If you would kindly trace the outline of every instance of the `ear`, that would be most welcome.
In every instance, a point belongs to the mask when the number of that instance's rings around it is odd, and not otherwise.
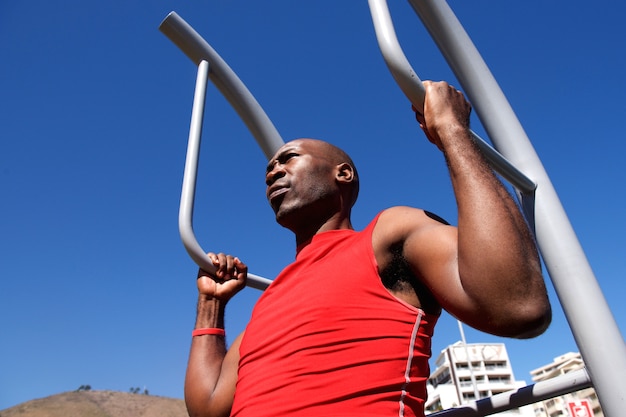
[[[336,177],[337,182],[342,183],[351,183],[354,179],[354,168],[348,163],[342,163],[338,165],[337,164]]]

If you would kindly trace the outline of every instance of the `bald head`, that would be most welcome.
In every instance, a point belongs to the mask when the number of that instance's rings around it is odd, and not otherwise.
[[[350,171],[350,181],[341,182],[342,189],[345,189],[345,194],[349,202],[351,208],[357,200],[359,189],[359,179],[356,167],[352,159],[345,151],[334,145],[322,140],[309,138],[300,138],[288,142],[280,148],[269,162],[268,167],[268,173],[274,164],[279,161],[291,152],[300,150],[306,153],[316,160],[325,162],[334,167],[341,169]]]

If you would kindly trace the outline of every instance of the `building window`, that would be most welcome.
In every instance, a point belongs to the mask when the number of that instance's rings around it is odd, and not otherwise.
[[[485,362],[485,368],[486,370],[503,369],[507,368],[507,366],[506,361],[488,361],[490,362]]]

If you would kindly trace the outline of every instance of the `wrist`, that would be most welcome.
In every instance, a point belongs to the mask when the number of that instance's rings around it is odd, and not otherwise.
[[[225,303],[226,301],[221,298],[217,297],[216,296],[211,294],[207,294],[199,292],[198,297],[199,301],[206,302]]]
[[[458,143],[465,139],[471,142],[471,135],[469,127],[457,122],[450,122],[452,123],[445,124],[440,127],[436,131],[437,136],[442,144],[445,145],[451,143]]]
[[[224,328],[224,320],[225,302],[214,297],[201,294],[199,296],[197,307],[197,314],[195,328]]]

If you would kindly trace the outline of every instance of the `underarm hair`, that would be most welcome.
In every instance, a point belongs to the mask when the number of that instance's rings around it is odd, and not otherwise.
[[[408,262],[402,253],[402,242],[396,244],[391,248],[392,256],[392,260],[387,267],[380,274],[382,283],[390,292],[398,294],[401,293],[407,294],[414,293],[420,301],[422,309],[431,313],[436,313],[441,311],[440,305],[436,302],[432,293],[412,271]]]
[[[392,291],[402,291],[413,290],[418,296],[422,294],[431,294],[424,285],[416,278],[403,254],[403,243],[399,242],[391,246],[392,260],[385,270],[380,273],[382,282],[385,287]],[[429,211],[423,210],[426,216],[443,224],[450,225],[447,221],[441,217]]]
[[[413,291],[420,295],[419,291],[423,289],[423,285],[419,282],[411,270],[409,265],[402,253],[402,243],[397,243],[391,248],[392,256],[392,260],[385,270],[381,271],[381,279],[384,286],[391,291],[397,291],[404,292],[408,290]]]

